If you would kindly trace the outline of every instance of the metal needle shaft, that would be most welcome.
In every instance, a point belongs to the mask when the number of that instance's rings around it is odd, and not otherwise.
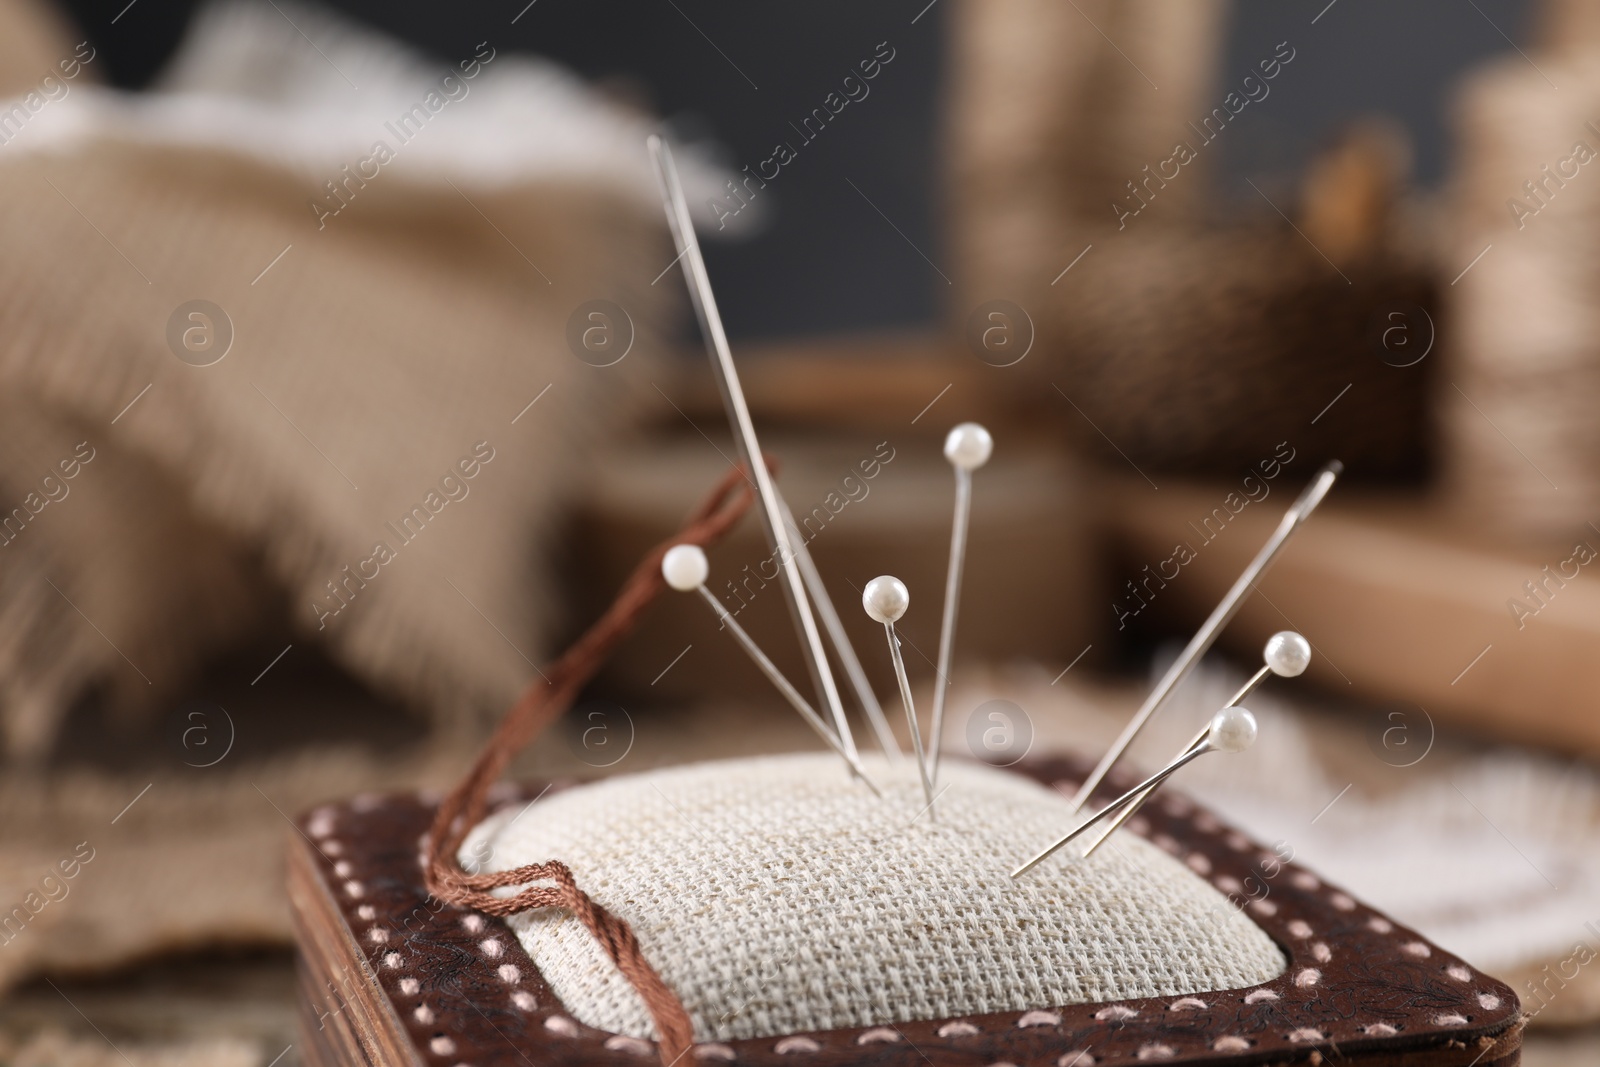
[[[1122,811],[1089,845],[1084,851],[1083,856],[1085,860],[1138,811],[1154,792],[1156,787],[1151,787],[1126,804]],[[1241,687],[1230,699],[1225,707],[1236,707],[1251,694],[1272,672],[1271,666],[1263,665]],[[1204,740],[1210,729],[1209,724],[1201,728],[1189,744],[1190,749]]]
[[[1134,815],[1150,798],[1160,783],[1144,791],[1125,804],[1117,816],[1089,845],[1084,851],[1083,858],[1087,859],[1114,833]],[[1209,732],[1209,725],[1200,730],[1190,742],[1189,749],[1201,743]]]
[[[804,585],[794,561],[794,550],[775,489],[765,463],[732,356],[670,149],[660,137],[652,135],[647,142],[656,165],[668,221],[688,280],[690,297],[704,334],[714,371],[729,415],[740,456],[753,477],[761,505],[758,510],[784,582],[782,586],[800,635],[806,663],[833,719],[840,744],[853,759],[856,748]]]
[[[796,560],[818,616],[883,752],[893,761],[898,761],[902,755],[884,711],[874,692],[806,544],[803,534],[779,491],[779,497],[796,555]]]
[[[949,674],[969,523],[972,479],[971,471],[958,466],[955,470],[956,492],[950,551],[937,661],[930,743],[930,779],[936,783],[940,757],[945,705],[949,684]]]
[[[1203,737],[1169,765],[1125,793],[1099,812],[1085,820],[1070,832],[1034,856],[1012,873],[1013,878],[1024,874],[1055,852],[1080,836],[1089,828],[1143,793],[1151,792],[1171,775],[1209,749]]]
[[[1274,533],[1205,621],[1071,800],[1074,808],[1081,808],[1160,705],[1191,671],[1239,609],[1254,583],[1267,568],[1292,535],[1324,498],[1343,468],[1336,460],[1322,469],[1288,510]]]
[[[931,818],[936,817],[933,808],[935,796],[907,675],[898,637],[892,621],[884,624],[896,676],[911,735],[913,751],[928,804]]]

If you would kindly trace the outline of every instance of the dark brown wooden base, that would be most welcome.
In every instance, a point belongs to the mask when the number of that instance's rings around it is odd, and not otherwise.
[[[691,1054],[698,1063],[752,1067],[989,1067],[1075,1067],[1155,1061],[1186,1064],[1350,1063],[1378,1067],[1510,1067],[1520,1060],[1522,1018],[1512,990],[1224,824],[1184,796],[1168,791],[1128,824],[1234,900],[1281,946],[1290,964],[1282,977],[1249,989],[1072,1006],[1039,1005],[1025,1011],[698,1045]],[[648,1067],[657,1061],[653,1044],[585,1027],[561,1005],[504,922],[432,900],[423,885],[418,846],[433,814],[430,800],[403,794],[319,809],[302,818],[289,862],[289,893],[300,946],[304,1056],[313,1067],[457,1067],[544,1067],[558,1065]],[[1017,771],[1067,791],[1075,788],[1086,767],[1075,759],[1044,759],[1021,764]],[[506,802],[542,789],[505,791]]]

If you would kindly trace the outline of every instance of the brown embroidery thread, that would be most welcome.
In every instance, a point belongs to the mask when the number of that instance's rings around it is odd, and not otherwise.
[[[662,1063],[669,1067],[687,1052],[693,1041],[692,1024],[682,1003],[645,958],[628,923],[603,908],[578,887],[569,868],[556,860],[495,873],[469,874],[456,858],[467,835],[483,818],[487,792],[515,755],[557,719],[664,587],[660,562],[668,549],[679,544],[709,545],[721,540],[744,515],[755,497],[743,465],[730,471],[675,536],[651,550],[629,576],[612,605],[538,680],[527,688],[496,729],[466,777],[442,801],[429,834],[426,876],[427,889],[441,900],[504,917],[534,908],[557,907],[568,909],[584,924],[643,1000],[656,1029]],[[492,889],[552,880],[556,885],[531,885],[510,897],[493,896]]]

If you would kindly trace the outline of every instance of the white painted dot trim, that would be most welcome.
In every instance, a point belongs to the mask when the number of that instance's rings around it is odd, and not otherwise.
[[[810,1038],[801,1036],[791,1036],[779,1040],[774,1047],[774,1051],[778,1054],[783,1055],[801,1053],[812,1053],[820,1051],[821,1046],[818,1042]]]
[[[364,793],[355,797],[350,805],[354,811],[365,813],[375,810],[382,804],[382,797],[374,793]]]
[[[650,1042],[624,1035],[611,1035],[605,1042],[606,1049],[650,1056],[655,1050]],[[779,1054],[821,1052],[821,1045],[810,1037],[792,1036],[780,1039],[773,1048]],[[717,1042],[693,1046],[695,1059],[731,1061],[738,1057],[731,1047]],[[855,1041],[859,1045],[899,1042],[903,1037],[891,1027],[878,1027],[862,1032]],[[1017,1027],[1060,1026],[1063,1018],[1054,1012],[1029,1011],[1017,1019]],[[568,1037],[579,1037],[579,1025],[566,1016],[553,1015],[543,1020],[546,1030]],[[1087,1050],[1073,1050],[1058,1058],[1056,1067],[1094,1067],[1097,1061]],[[983,1032],[971,1022],[955,1021],[942,1025],[937,1034],[943,1038],[970,1036]],[[1243,1052],[1255,1043],[1239,1035],[1224,1035],[1211,1045],[1218,1052]],[[1139,1060],[1167,1059],[1177,1054],[1172,1046],[1153,1041],[1137,1050]],[[1138,1010],[1114,1004],[1095,1013],[1096,1020],[1123,1020],[1138,1016]],[[308,828],[316,837],[332,838],[332,813],[318,812]],[[1184,862],[1200,876],[1210,875],[1213,863],[1203,852],[1190,852]],[[1287,1039],[1295,1043],[1323,1041],[1328,1035],[1313,1027],[1292,1030]],[[1319,985],[1322,975],[1316,968],[1306,968],[1294,975],[1294,984],[1302,989]],[[1192,817],[1191,827],[1213,834],[1223,828],[1216,819],[1203,812]],[[434,1036],[429,1050],[440,1057],[454,1054],[455,1044],[447,1035]],[[1167,1006],[1169,1011],[1205,1010],[1210,1006],[1198,998],[1184,997]],[[525,990],[515,990],[510,997],[518,1009],[529,1012],[536,1010],[537,999]],[[1361,1033],[1384,1038],[1398,1033],[1395,1026],[1379,1022],[1360,1026]],[[1297,871],[1289,879],[1294,886],[1310,892],[1322,884],[1308,872]],[[1345,893],[1332,891],[1328,902],[1339,911],[1355,911],[1357,903]],[[1428,946],[1418,940],[1401,945],[1401,951],[1420,960],[1432,955]],[[1280,995],[1268,989],[1258,989],[1243,997],[1246,1004],[1277,1001]],[[1163,805],[1169,813],[1180,818],[1194,809],[1180,798],[1169,798]],[[1441,1013],[1432,1020],[1439,1026],[1464,1026],[1469,1019],[1457,1013]],[[1244,888],[1237,879],[1224,875],[1212,880],[1219,890],[1238,894]],[[1295,919],[1286,925],[1290,936],[1303,939],[1313,936],[1311,925]],[[1182,854],[1182,845],[1164,833],[1153,838],[1153,843],[1174,855]],[[497,968],[501,979],[513,985],[522,979],[519,968],[507,963]],[[488,938],[478,946],[491,959],[503,955],[503,946],[497,938]],[[1394,924],[1379,916],[1372,916],[1366,925],[1378,934],[1392,933]],[[1464,983],[1473,979],[1471,970],[1455,963],[1444,969],[1449,976]],[[1224,841],[1234,851],[1248,851],[1251,843],[1241,834],[1229,833]],[[471,933],[481,932],[486,926],[480,914],[463,915],[462,924]],[[1491,993],[1479,992],[1476,999],[1485,1010],[1498,1010],[1502,999]],[[1318,962],[1330,962],[1332,953],[1325,942],[1316,942],[1309,951]],[[431,1025],[435,1013],[425,1004],[416,1006],[412,1014],[420,1024]],[[365,895],[365,886],[352,878],[344,883],[344,892],[355,899]],[[1276,915],[1279,906],[1265,899],[1250,904],[1260,915]],[[401,978],[400,992],[414,996],[421,990],[417,978]],[[1141,836],[1150,836],[1149,822],[1136,816],[1128,828]],[[389,930],[374,926],[367,935],[378,944],[389,940]],[[347,861],[333,863],[334,874],[346,878],[354,869]],[[371,922],[377,913],[370,904],[356,908],[360,919]],[[336,856],[344,851],[338,841],[323,841],[323,851]],[[385,967],[399,967],[402,961],[399,953],[391,952],[383,957]],[[1065,794],[1075,790],[1076,782],[1056,782],[1056,788]],[[372,810],[376,800],[363,807],[359,797],[351,806],[357,810]],[[998,1062],[989,1067],[1014,1067]]]
[[[332,810],[328,808],[321,808],[314,812],[307,826],[310,835],[317,838],[325,838],[332,835],[334,828],[334,816]]]
[[[604,1047],[608,1050],[625,1052],[636,1055],[645,1056],[652,1055],[654,1051],[652,1044],[646,1040],[626,1035],[612,1035],[605,1040]]]
[[[323,853],[328,856],[340,856],[344,851],[342,843],[334,839],[327,839],[321,843],[320,848]]]
[[[1501,999],[1496,995],[1489,993],[1478,993],[1477,999],[1481,1007],[1487,1010],[1495,1010],[1499,1008],[1501,1004]]]

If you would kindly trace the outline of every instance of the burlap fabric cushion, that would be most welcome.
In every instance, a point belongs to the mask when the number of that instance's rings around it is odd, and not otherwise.
[[[555,618],[546,548],[598,442],[616,433],[654,380],[673,390],[656,332],[673,290],[649,284],[671,258],[643,143],[652,122],[613,106],[564,73],[486,44],[444,66],[321,13],[256,3],[218,5],[200,16],[159,92],[126,95],[92,86],[106,58],[85,59],[66,83],[59,64],[78,53],[68,37],[21,57],[0,45],[0,85],[19,90],[50,75],[53,95],[7,115],[0,139],[0,479],[0,756],[31,757],[48,750],[65,711],[91,690],[118,711],[160,710],[206,658],[286,615],[297,645],[316,643],[362,680],[449,725],[498,714],[533,676]],[[620,307],[637,338],[624,362],[574,351],[567,328],[578,308],[600,298]],[[447,91],[425,131],[399,143],[397,116],[426,116]],[[395,150],[393,162],[363,166],[379,140]],[[24,20],[0,5],[0,41]],[[685,152],[687,182],[705,174]]]
[[[1054,860],[1027,878],[1012,880],[1008,870],[1072,823],[1066,799],[1006,771],[954,763],[942,768],[936,818],[931,818],[913,772],[868,762],[886,800],[851,782],[832,755],[793,755],[700,764],[613,779],[503,811],[485,821],[463,847],[463,861],[489,870],[560,858],[595,899],[632,924],[647,958],[685,1002],[700,1040],[736,1038],[1250,986],[1282,974],[1285,959],[1266,934],[1184,866],[1145,840],[1124,833],[1086,864]],[[567,1009],[592,1026],[641,1038],[653,1033],[640,999],[577,920],[566,913],[530,912],[509,921]]]

